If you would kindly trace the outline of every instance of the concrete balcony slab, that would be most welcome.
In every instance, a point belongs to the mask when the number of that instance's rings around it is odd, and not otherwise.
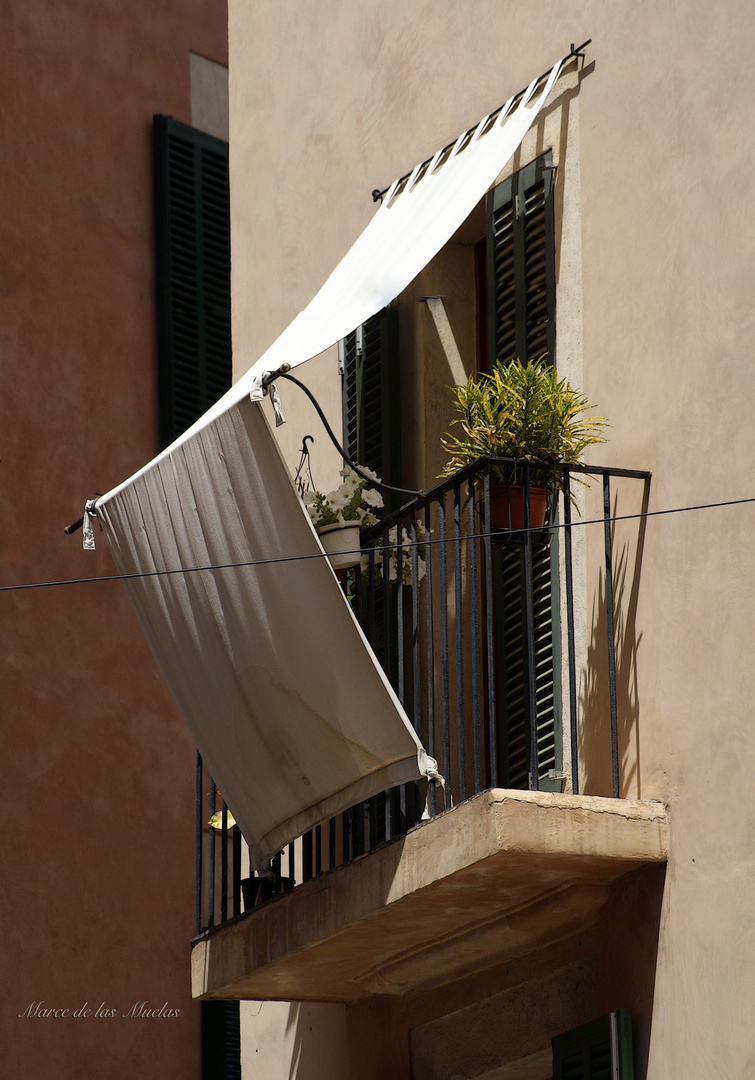
[[[636,868],[667,860],[667,815],[662,803],[496,789],[487,791],[415,828],[404,838],[327,873],[197,939],[192,948],[192,987],[195,998],[346,1002],[377,994],[402,994],[425,985],[446,982],[544,946],[594,921],[614,880]]]

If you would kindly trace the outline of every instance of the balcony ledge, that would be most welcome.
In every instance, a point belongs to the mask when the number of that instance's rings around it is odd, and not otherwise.
[[[402,994],[430,983],[438,985],[542,947],[594,921],[607,896],[611,883],[634,868],[667,860],[667,815],[662,803],[496,789],[483,793],[416,827],[406,837],[325,874],[195,940],[192,951],[192,989],[194,998],[348,1002],[376,994]]]

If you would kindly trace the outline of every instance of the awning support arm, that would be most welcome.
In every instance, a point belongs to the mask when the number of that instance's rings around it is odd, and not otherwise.
[[[92,499],[87,501],[84,515],[76,521],[64,528],[64,533],[67,535],[71,535],[84,525],[86,514],[90,517],[96,517],[96,499]]]
[[[307,395],[317,412],[331,441],[340,455],[349,467],[372,486],[382,490],[408,495],[417,498],[424,496],[427,492],[393,486],[376,480],[364,472],[360,466],[351,461],[338,441],[322,409],[312,393],[303,383],[290,374],[290,367],[287,363],[275,371],[266,373],[262,377],[261,382],[264,390],[277,378],[283,378],[294,383]]]

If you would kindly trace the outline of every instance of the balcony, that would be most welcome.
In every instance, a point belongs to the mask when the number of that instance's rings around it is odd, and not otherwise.
[[[362,565],[348,571],[341,585],[428,752],[437,758],[446,788],[409,784],[386,792],[313,829],[275,857],[267,870],[250,876],[245,846],[200,761],[197,774],[197,919],[192,963],[194,996],[349,1001],[374,993],[398,993],[539,948],[596,916],[615,880],[643,865],[666,861],[666,819],[662,805],[633,799],[630,737],[636,718],[624,683],[635,589],[628,581],[629,550],[639,568],[649,485],[647,473],[607,468],[560,467],[559,492],[550,497],[543,525],[530,521],[529,475],[525,466],[521,521],[508,493],[501,518],[491,477],[495,460],[482,460],[386,518],[366,539]],[[587,472],[593,478],[587,502],[575,518],[572,495]],[[217,828],[207,829],[208,818],[218,811]],[[589,591],[592,605],[590,626],[585,603]]]

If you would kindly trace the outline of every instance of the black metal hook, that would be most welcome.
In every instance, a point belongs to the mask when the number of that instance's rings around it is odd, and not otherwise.
[[[299,463],[297,467],[294,479],[294,483],[303,499],[308,483],[313,492],[315,489],[311,468],[311,457],[307,444],[308,441],[315,442],[314,437],[310,435],[303,436]]]
[[[409,495],[416,499],[426,493],[422,490],[418,491],[390,485],[377,480],[365,473],[359,465],[354,463],[346,454],[343,448],[338,441],[322,409],[310,389],[289,373],[290,365],[284,364],[276,371],[268,373],[262,379],[263,385],[267,385],[275,379],[281,377],[293,383],[303,391],[312,403],[331,441],[342,458],[360,477],[379,490],[391,491]]]

